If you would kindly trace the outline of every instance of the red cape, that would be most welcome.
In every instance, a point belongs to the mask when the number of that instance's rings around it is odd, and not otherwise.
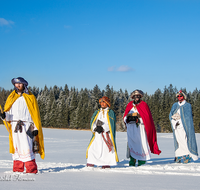
[[[145,128],[147,136],[147,138],[151,152],[159,155],[161,152],[158,147],[157,142],[156,130],[155,127],[154,122],[152,117],[151,112],[146,102],[142,101],[138,104],[136,104],[136,107],[144,123]],[[123,119],[126,116],[133,107],[133,101],[132,101],[127,104],[125,112],[124,115]]]

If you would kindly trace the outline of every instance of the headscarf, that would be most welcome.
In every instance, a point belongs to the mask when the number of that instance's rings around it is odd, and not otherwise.
[[[103,97],[99,99],[99,103],[104,102],[108,105],[109,108],[110,106],[110,99],[108,97],[104,96]]]
[[[20,83],[24,85],[24,93],[29,94],[28,91],[28,87],[27,89],[28,83],[24,78],[20,77],[17,78],[13,78],[11,81],[14,86],[15,90],[18,91],[18,87],[17,89],[15,86],[16,83]]]
[[[143,91],[137,89],[131,93],[130,97],[131,97],[133,100],[135,95],[140,95],[141,97],[142,98],[144,94]]]
[[[181,89],[176,95],[177,98],[178,95],[182,95],[186,101],[187,97],[186,94],[184,92],[183,93]]]

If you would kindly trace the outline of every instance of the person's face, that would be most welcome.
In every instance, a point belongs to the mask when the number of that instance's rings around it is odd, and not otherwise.
[[[102,109],[104,109],[108,107],[109,106],[105,103],[107,102],[102,101],[100,104]]]
[[[185,99],[184,98],[182,95],[178,95],[177,97],[179,102],[181,102]]]
[[[20,91],[18,92],[22,92],[24,89],[24,85],[21,83],[15,83],[15,87]]]
[[[137,103],[141,98],[141,96],[139,95],[135,95],[134,98],[134,99]]]

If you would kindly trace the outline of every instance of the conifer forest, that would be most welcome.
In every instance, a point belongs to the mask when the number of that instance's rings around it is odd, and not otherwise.
[[[79,90],[74,87],[68,88],[67,83],[64,88],[56,86],[48,88],[45,85],[44,89],[40,89],[36,87],[29,87],[29,90],[36,96],[39,106],[42,125],[44,127],[58,128],[77,129],[90,129],[90,120],[95,110],[100,109],[99,100],[102,96],[106,96],[110,98],[111,105],[111,109],[115,111],[116,117],[116,123],[117,131],[126,131],[123,121],[123,116],[126,106],[130,100],[130,95],[127,90],[123,91],[122,90],[116,91],[108,85],[104,88],[106,89],[101,91],[97,84],[92,90],[87,89],[83,89]],[[157,89],[154,94],[148,95],[143,88],[144,94],[145,92],[143,99],[149,106],[153,117],[157,132],[172,132],[171,127],[169,119],[169,114],[173,103],[177,102],[176,93],[181,89],[175,89],[171,83],[167,88],[165,85],[164,89]],[[192,105],[193,117],[195,132],[200,132],[200,91],[196,89],[192,92],[187,92],[185,88],[181,90],[187,95],[187,101]],[[8,96],[13,90],[6,90],[0,87],[0,103],[3,107]],[[0,122],[2,123],[2,119]]]

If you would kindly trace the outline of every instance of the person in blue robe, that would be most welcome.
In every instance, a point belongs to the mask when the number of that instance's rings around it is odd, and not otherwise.
[[[192,158],[195,162],[198,158],[198,155],[197,146],[194,127],[193,123],[192,108],[190,103],[186,102],[187,95],[186,97],[185,93],[180,90],[176,95],[177,99],[178,97],[178,102],[174,103],[171,109],[169,116],[173,133],[174,140],[175,156],[175,162],[180,163],[181,163],[181,159],[183,158],[183,163],[190,163]]]

